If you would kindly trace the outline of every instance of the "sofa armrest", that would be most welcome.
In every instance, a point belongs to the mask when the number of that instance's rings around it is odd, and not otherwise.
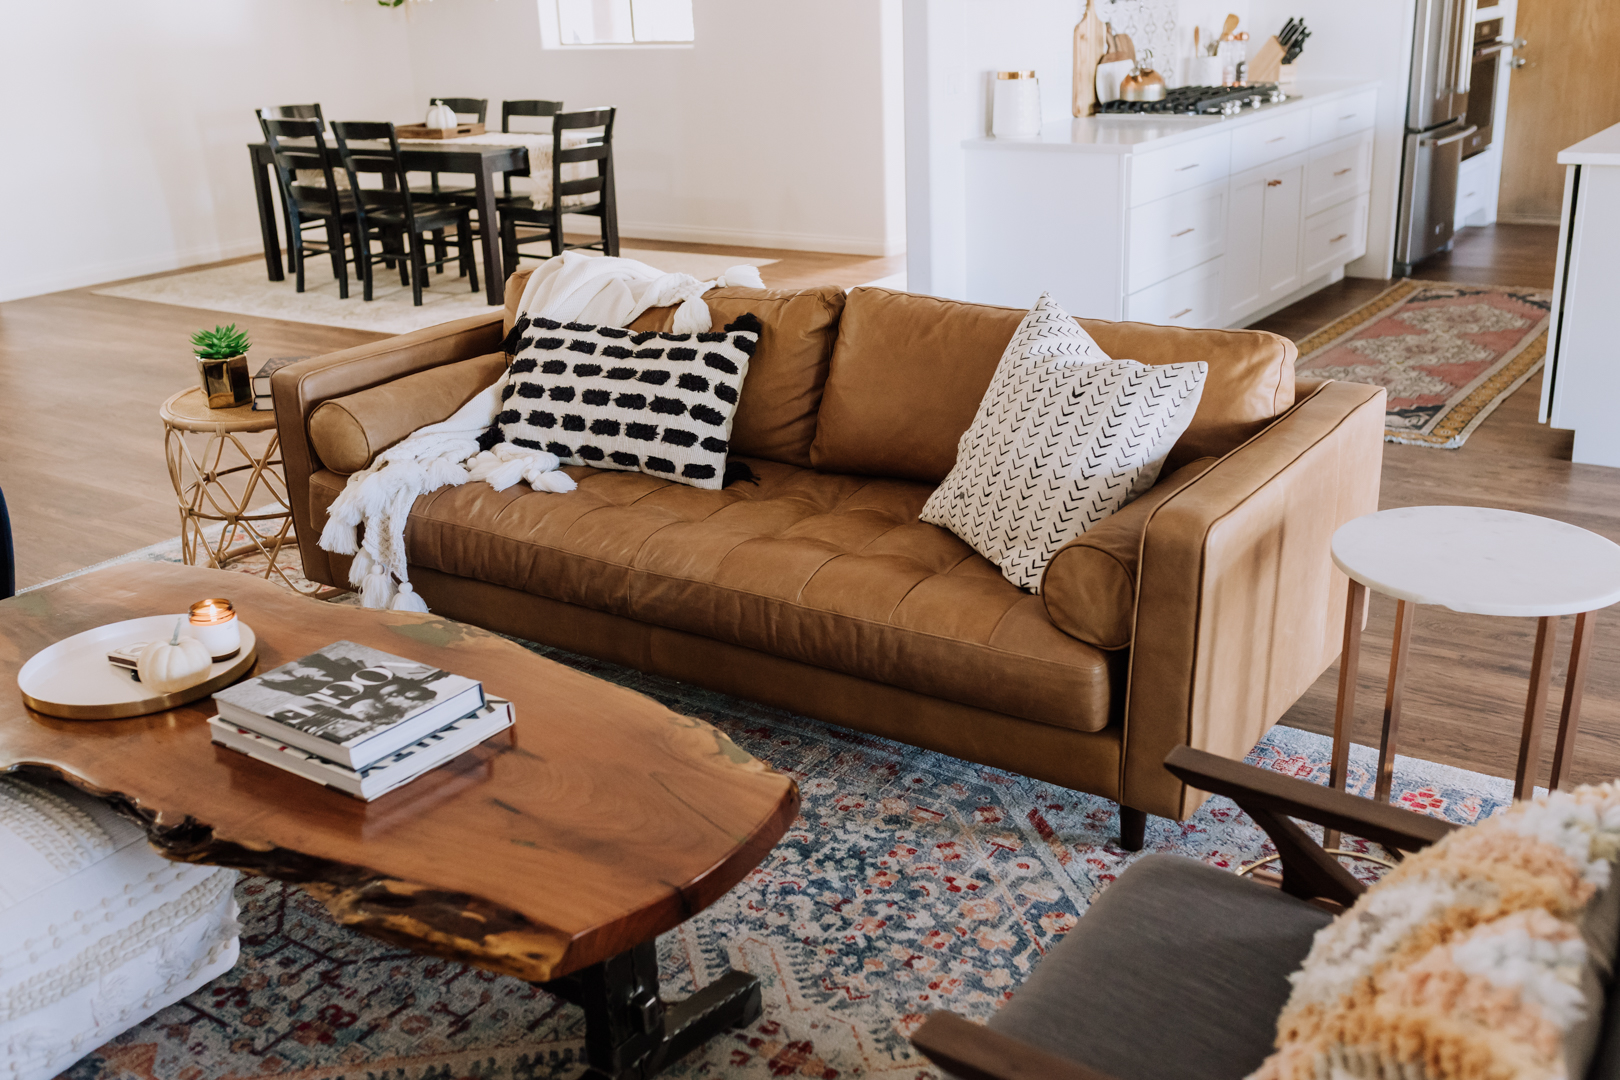
[[[322,523],[314,522],[309,499],[309,477],[322,466],[308,438],[309,413],[326,400],[383,384],[399,377],[499,350],[503,337],[501,317],[498,313],[458,320],[288,365],[272,374],[271,387],[284,474],[305,573],[311,580],[342,587],[326,553],[316,545]]]
[[[1132,641],[1140,552],[1147,524],[1157,507],[1217,462],[1219,458],[1207,457],[1192,461],[1159,480],[1152,488],[1059,549],[1049,562],[1042,578],[1041,596],[1052,623],[1071,636],[1102,649],[1113,650],[1128,647]]]
[[[949,1012],[935,1012],[928,1015],[912,1037],[912,1044],[931,1061],[959,1080],[1113,1080],[1109,1076],[1079,1063],[1058,1057],[1022,1041]]]
[[[1331,536],[1343,522],[1378,510],[1386,394],[1381,387],[1330,381],[1160,505],[1147,523],[1143,542],[1133,650],[1127,692],[1121,803],[1178,820],[1188,817],[1206,797],[1164,769],[1165,756],[1180,743],[1239,761],[1338,656],[1347,580],[1331,561]]]

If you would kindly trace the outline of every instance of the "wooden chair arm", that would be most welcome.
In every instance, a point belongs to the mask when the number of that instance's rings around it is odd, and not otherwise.
[[[1291,819],[1297,818],[1371,840],[1388,848],[1415,851],[1435,842],[1459,825],[1204,752],[1183,744],[1173,749],[1164,760],[1166,770],[1193,787],[1230,798],[1268,834],[1278,852],[1283,870],[1283,891],[1305,900],[1325,900],[1348,907],[1366,888]]]
[[[1113,1080],[1109,1076],[1081,1064],[1047,1053],[1019,1040],[948,1012],[933,1012],[911,1037],[912,1044],[930,1060],[961,1080]]]

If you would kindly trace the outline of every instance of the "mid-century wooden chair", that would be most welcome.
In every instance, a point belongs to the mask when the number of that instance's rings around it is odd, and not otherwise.
[[[503,259],[508,276],[517,268],[523,244],[548,241],[552,258],[567,249],[594,249],[616,257],[620,250],[612,151],[615,108],[559,113],[552,118],[553,141],[551,199],[548,206],[535,206],[531,198],[516,196],[502,201],[501,220]],[[591,243],[569,244],[564,241],[563,216],[570,214],[596,216],[602,225],[600,239]],[[595,176],[564,181],[564,165],[596,161]],[[564,147],[566,132],[598,130],[584,145]],[[563,206],[565,197],[577,195],[595,195],[595,199],[580,205]],[[520,237],[517,229],[522,226],[535,231]]]
[[[305,291],[305,261],[307,254],[329,254],[341,297],[348,298],[348,259],[345,247],[345,235],[355,227],[355,203],[352,192],[335,181],[320,119],[283,119],[264,116],[261,110],[259,121],[274,161],[287,219],[288,255],[295,276],[296,292]],[[310,241],[305,230],[321,227],[325,232],[322,241]],[[283,139],[311,139],[311,144],[287,145]],[[365,246],[357,233],[356,254]],[[319,183],[307,182],[318,177]]]
[[[5,599],[15,595],[15,556],[9,516],[3,492],[0,490],[0,599]]]
[[[1167,755],[1165,768],[1195,788],[1230,797],[1269,835],[1281,858],[1281,890],[1181,856],[1149,855],[1137,861],[1099,896],[1079,922],[1044,958],[1027,981],[985,1026],[947,1012],[931,1013],[911,1039],[922,1053],[960,1080],[1236,1080],[1253,1072],[1272,1050],[1277,1018],[1291,993],[1288,976],[1302,965],[1316,932],[1366,889],[1291,818],[1301,819],[1408,852],[1428,846],[1457,825],[1182,746]]]
[[[425,234],[455,226],[459,254],[455,257],[466,271],[473,292],[479,288],[470,224],[470,210],[465,206],[411,192],[394,125],[390,122],[335,122],[331,125],[352,190],[360,196],[354,204],[358,232],[357,259],[362,275],[364,300],[373,299],[373,265],[379,261],[400,258],[401,283],[412,286],[414,305],[420,306],[427,273]],[[380,173],[383,189],[360,189],[360,172]],[[381,242],[382,252],[372,253],[370,242],[374,238]],[[386,147],[358,144],[384,142]]]

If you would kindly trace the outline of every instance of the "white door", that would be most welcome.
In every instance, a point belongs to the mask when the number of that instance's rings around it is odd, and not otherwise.
[[[1227,324],[1236,323],[1249,313],[1263,306],[1261,282],[1262,242],[1265,208],[1265,176],[1257,171],[1234,179],[1230,192],[1225,264],[1224,307]]]
[[[1270,303],[1288,295],[1300,286],[1300,233],[1302,221],[1304,166],[1295,162],[1291,167],[1269,172],[1263,182],[1264,201],[1261,234],[1260,284],[1262,303]]]

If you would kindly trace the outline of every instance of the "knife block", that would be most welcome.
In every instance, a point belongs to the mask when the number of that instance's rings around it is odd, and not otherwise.
[[[1282,61],[1286,51],[1275,36],[1270,36],[1259,48],[1249,61],[1247,71],[1247,80],[1250,84],[1261,83],[1276,83],[1280,81]]]

